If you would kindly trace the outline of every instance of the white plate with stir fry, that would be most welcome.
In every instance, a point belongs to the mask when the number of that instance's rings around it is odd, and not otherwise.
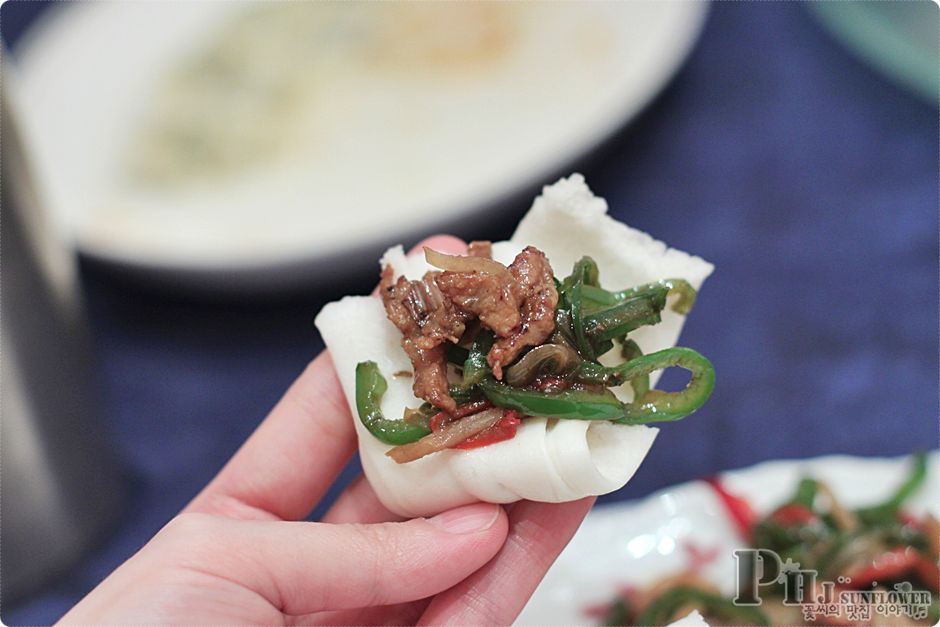
[[[721,474],[718,481],[726,496],[703,480],[669,488],[639,501],[596,508],[556,562],[520,616],[517,625],[578,625],[643,622],[666,624],[699,607],[709,624],[762,624],[756,614],[735,614],[728,601],[735,595],[736,568],[732,550],[760,545],[782,549],[767,536],[768,521],[805,532],[807,522],[820,526],[820,547],[846,532],[830,529],[831,525],[854,526],[852,541],[833,551],[825,564],[815,563],[823,577],[856,579],[842,585],[849,589],[892,590],[896,582],[912,582],[915,590],[924,587],[923,579],[934,578],[928,618],[918,622],[906,616],[878,616],[877,607],[870,608],[874,624],[935,624],[939,601],[936,586],[937,517],[940,512],[940,452],[928,453],[923,479],[917,482],[915,457],[867,458],[840,456],[766,462],[753,467]],[[844,616],[819,616],[812,622],[803,619],[800,608],[783,607],[771,586],[761,588],[762,605],[757,608],[771,624],[849,624]],[[911,489],[893,515],[902,539],[889,541],[869,533],[874,519],[889,512],[876,506],[887,504],[908,482]],[[809,483],[802,479],[817,480],[811,507],[812,518],[793,502]],[[748,504],[763,527],[759,533],[745,506],[730,504],[726,497],[738,497]],[[673,592],[672,600],[663,593],[692,587],[702,592]]]
[[[26,131],[49,206],[85,253],[125,266],[233,282],[263,284],[265,279],[323,274],[334,279],[339,266],[365,268],[386,245],[448,226],[544,181],[598,144],[641,110],[675,73],[701,29],[708,4],[697,2],[564,3],[180,2],[174,3],[65,3],[50,10],[17,47]]]

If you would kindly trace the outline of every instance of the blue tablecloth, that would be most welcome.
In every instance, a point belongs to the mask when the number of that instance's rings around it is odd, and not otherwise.
[[[773,458],[827,454],[894,455],[937,445],[938,373],[938,131],[937,108],[898,88],[834,43],[802,3],[716,3],[700,43],[671,86],[645,114],[579,167],[597,193],[609,199],[614,216],[717,264],[682,339],[714,359],[718,383],[711,402],[691,420],[665,427],[641,470],[625,489],[601,501],[636,498],[669,484]],[[127,514],[112,536],[65,578],[35,597],[2,609],[5,623],[45,623],[57,618],[154,533],[213,476],[322,345],[311,322],[321,304],[352,288],[365,291],[376,277],[361,277],[355,285],[279,301],[202,303],[136,289],[91,267],[83,275],[104,370],[106,417],[135,485]],[[24,23],[7,4],[3,14],[7,41],[16,39]]]

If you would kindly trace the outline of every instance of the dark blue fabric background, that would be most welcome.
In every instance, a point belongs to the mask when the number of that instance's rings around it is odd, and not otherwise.
[[[687,65],[650,110],[579,167],[596,193],[609,199],[615,217],[717,264],[681,339],[714,359],[718,380],[713,400],[691,420],[665,427],[641,470],[625,489],[601,501],[635,498],[670,484],[769,459],[828,454],[895,455],[938,445],[938,109],[907,93],[857,61],[822,30],[803,3],[716,3],[702,38]],[[133,496],[120,528],[78,567],[42,594],[2,609],[5,623],[47,623],[57,618],[173,516],[214,474],[255,427],[289,383],[322,347],[311,320],[323,303],[347,291],[366,291],[377,277],[360,277],[357,284],[278,300],[202,302],[148,292],[87,266],[83,274],[102,360],[107,419],[133,482]],[[3,6],[4,37],[14,41],[38,5]],[[526,208],[521,202],[504,221],[460,235],[503,237]],[[351,466],[340,480],[347,481],[357,470]]]

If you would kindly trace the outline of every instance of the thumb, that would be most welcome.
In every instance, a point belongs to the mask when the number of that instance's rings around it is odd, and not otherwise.
[[[401,603],[429,597],[452,587],[486,564],[501,548],[507,536],[508,522],[503,507],[480,503],[454,509],[429,519],[367,525],[269,521],[244,521],[197,515],[183,516],[203,519],[195,525],[209,525],[198,533],[204,549],[206,534],[213,538],[211,556],[187,552],[191,565],[238,583],[256,592],[285,614],[298,615],[324,610],[335,610]]]

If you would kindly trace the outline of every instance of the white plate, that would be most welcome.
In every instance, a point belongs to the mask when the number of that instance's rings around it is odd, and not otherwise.
[[[494,3],[247,3],[235,2],[141,3],[62,3],[41,19],[16,48],[25,131],[50,208],[84,253],[121,265],[189,278],[257,283],[289,268],[302,277],[336,270],[323,261],[350,258],[350,251],[377,251],[387,244],[458,221],[557,175],[639,112],[675,72],[699,33],[708,7],[701,2]],[[321,42],[304,52],[276,46],[246,55],[282,77],[300,104],[296,114],[265,110],[277,141],[262,163],[172,188],[143,185],[128,174],[145,123],[171,70],[203,50],[245,11],[301,11],[280,21],[276,28],[307,28],[317,35],[296,40]],[[232,113],[230,128],[248,119]],[[278,72],[297,63],[297,74]],[[261,24],[255,16],[241,24]]]
[[[718,557],[701,572],[729,595],[733,593],[735,575],[732,551],[742,545],[719,500],[705,483],[698,481],[679,485],[659,492],[639,501],[599,507],[591,512],[578,532],[553,566],[517,620],[516,625],[575,625],[596,623],[584,612],[587,607],[610,603],[623,585],[647,586],[665,575],[676,573],[688,566],[686,547],[689,543],[703,550],[717,549]],[[910,457],[888,459],[829,456],[814,459],[773,461],[720,475],[729,490],[747,499],[760,514],[767,513],[790,496],[800,478],[809,475],[826,481],[843,503],[851,507],[875,504],[890,494],[902,482],[910,468]],[[929,456],[928,479],[905,508],[919,514],[928,509],[936,515],[940,510],[940,453],[934,452]]]

